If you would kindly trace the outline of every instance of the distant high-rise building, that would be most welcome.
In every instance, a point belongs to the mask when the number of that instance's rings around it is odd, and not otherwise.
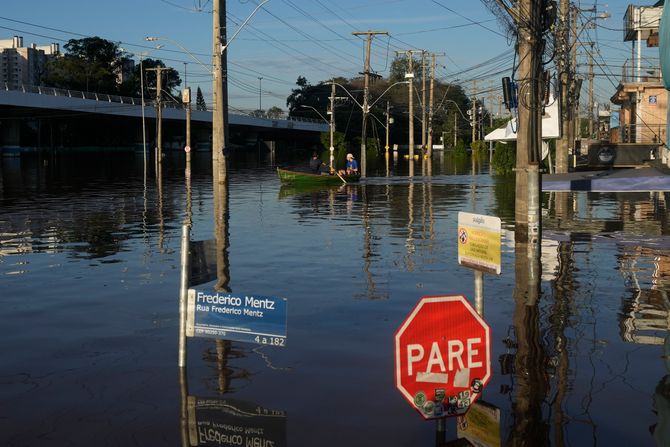
[[[29,47],[23,47],[23,37],[19,36],[15,36],[11,39],[0,40],[0,82],[15,85],[41,85],[46,73],[48,58],[57,56],[60,52],[59,44],[53,43],[49,45],[41,46],[33,44]]]

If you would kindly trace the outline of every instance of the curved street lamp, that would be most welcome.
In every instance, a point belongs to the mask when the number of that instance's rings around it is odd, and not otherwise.
[[[354,96],[342,85],[333,81],[324,83],[327,85],[335,85],[343,89],[348,96],[360,107],[363,112],[363,115],[366,116],[371,108],[392,88],[397,85],[402,84],[407,84],[411,81],[399,81],[392,84],[383,92],[379,96],[378,98],[366,107],[358,102]],[[361,157],[361,170],[362,168],[361,176],[364,177],[366,176],[365,167],[366,165],[365,160],[366,154],[362,150]]]
[[[315,108],[311,106],[302,104],[300,107],[305,108],[309,108],[316,112],[329,126],[330,138],[331,143],[333,140],[334,130],[334,120],[332,119],[329,121]],[[329,149],[330,151],[329,165],[331,169],[333,169],[334,159],[334,146],[331,144]],[[331,119],[333,116],[331,110]]]

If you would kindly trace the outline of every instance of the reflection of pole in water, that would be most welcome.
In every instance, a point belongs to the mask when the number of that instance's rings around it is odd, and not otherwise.
[[[413,226],[414,220],[414,206],[413,202],[414,190],[414,183],[410,180],[408,187],[408,204],[407,208],[408,212],[408,217],[407,230],[405,263],[407,271],[413,271],[413,263],[412,256],[415,250],[414,241],[414,230]],[[411,160],[410,163],[414,163]]]
[[[364,232],[363,255],[363,269],[366,275],[367,281],[367,293],[369,299],[375,299],[376,288],[373,276],[370,270],[372,255],[372,243],[371,228],[369,218],[367,192],[367,188],[362,185],[361,190],[363,202],[362,217],[362,221]]]
[[[161,253],[165,252],[164,251],[165,225],[163,210],[163,205],[162,182],[162,164],[157,164],[156,177],[157,186],[158,206],[159,230],[159,248]]]
[[[228,255],[229,243],[229,233],[228,229],[229,217],[229,199],[226,154],[221,152],[213,163],[213,191],[217,272],[217,281],[214,288],[217,292],[230,292],[229,263]],[[230,342],[226,340],[216,340],[217,367],[219,380],[219,391],[224,394],[229,388],[227,372],[227,357],[230,350]]]
[[[181,399],[180,404],[180,423],[181,445],[183,447],[190,447],[189,437],[188,416],[188,388],[187,369],[184,367],[179,369],[180,395]]]
[[[554,445],[560,447],[565,445],[563,402],[567,394],[568,388],[569,361],[568,342],[565,331],[571,316],[571,309],[575,279],[572,274],[574,266],[573,243],[560,242],[558,246],[558,273],[554,282],[554,290],[555,302],[549,320],[555,344],[554,348],[558,358],[556,373],[557,382],[555,399],[552,405],[554,439]]]
[[[542,335],[540,329],[538,303],[540,288],[540,258],[532,255],[534,251],[525,244],[517,242],[515,246],[515,270],[516,284],[514,293],[515,305],[513,321],[517,339],[517,351],[515,359],[515,401],[513,405],[511,430],[508,444],[514,446],[518,445],[531,446],[549,445],[549,426],[543,416],[542,405],[549,390],[548,378],[545,370],[546,356],[542,343]]]

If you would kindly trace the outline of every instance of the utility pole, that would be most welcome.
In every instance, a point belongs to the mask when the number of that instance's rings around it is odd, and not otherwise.
[[[390,103],[388,100],[386,103],[386,123],[385,132],[385,153],[388,154],[389,148],[389,137],[390,115]]]
[[[330,144],[329,149],[330,153],[329,162],[330,169],[334,169],[334,135],[335,129],[334,106],[335,100],[336,86],[333,79],[333,83],[331,85],[330,108]]]
[[[367,41],[365,57],[364,70],[362,74],[364,75],[364,94],[362,120],[361,160],[361,177],[366,178],[366,159],[367,117],[369,112],[368,108],[369,96],[369,87],[371,70],[370,63],[370,56],[372,39],[374,35],[387,35],[387,32],[377,31],[368,31],[366,32],[354,32],[351,34],[356,36],[363,35],[367,35]]]
[[[541,126],[541,116],[543,97],[542,57],[544,25],[542,20],[543,14],[543,2],[539,0],[518,0],[515,16],[518,35],[518,55],[519,65],[517,78],[519,79],[518,118],[516,164],[515,219],[515,241],[528,243],[529,256],[533,258],[540,256],[541,227],[541,205],[540,201],[541,181],[539,170],[542,131]]]
[[[421,106],[422,112],[422,131],[421,142],[422,156],[425,152],[426,148],[426,110],[426,60],[425,56],[426,56],[427,51],[423,50],[421,51],[422,73],[422,95],[421,100],[422,102]]]
[[[182,93],[182,102],[183,102],[186,114],[186,120],[185,151],[186,164],[187,170],[190,170],[191,154],[190,149],[191,151],[191,92],[190,87],[187,87],[187,64],[185,61],[184,66],[184,89]]]
[[[593,82],[594,78],[593,67],[593,60],[594,42],[590,42],[589,61],[589,104],[588,111],[589,115],[588,128],[589,133],[588,137],[589,139],[593,138],[593,131],[594,109],[594,97]]]
[[[409,135],[409,141],[408,139],[409,149],[410,167],[414,166],[413,165],[415,144],[414,141],[414,115],[413,92],[413,82],[414,78],[413,69],[413,56],[411,50],[407,53],[408,55],[408,72],[405,77],[409,77],[408,87],[408,91]]]
[[[457,124],[457,115],[455,109],[454,111],[454,118],[453,137],[453,147],[455,148],[457,144],[458,131]]]
[[[476,139],[476,123],[477,125],[476,118],[476,106],[477,100],[475,94],[476,96],[476,85],[477,81],[473,79],[473,92],[471,117],[472,137],[472,141],[473,143]]]
[[[156,129],[156,141],[155,156],[156,160],[155,162],[157,171],[159,170],[162,162],[162,89],[162,72],[168,70],[167,68],[163,67],[147,68],[146,71],[156,71],[156,118],[157,122]]]
[[[570,46],[570,9],[569,0],[560,0],[559,9],[556,19],[560,21],[555,45],[558,53],[558,61],[560,105],[560,122],[561,128],[560,137],[556,143],[556,173],[568,173],[568,155],[570,144],[570,139],[571,117],[572,113],[570,101],[571,69],[568,61],[568,57]]]
[[[568,16],[571,17],[572,44],[571,47],[571,95],[570,102],[571,106],[570,115],[570,136],[569,145],[574,155],[575,147],[575,142],[579,133],[578,129],[580,128],[579,123],[580,119],[578,110],[579,106],[579,93],[576,89],[577,85],[581,85],[578,82],[575,74],[577,69],[577,24],[578,10],[576,6],[571,6],[570,10],[572,14]]]
[[[262,111],[262,83],[263,77],[258,77],[259,81],[259,111]]]
[[[212,12],[213,20],[213,110],[212,151],[213,172],[214,182],[223,183],[227,181],[227,171],[226,158],[228,127],[227,68],[227,53],[226,4],[225,0],[213,0],[213,8]]]
[[[431,56],[432,61],[431,66],[430,90],[429,99],[428,122],[427,148],[426,157],[430,159],[432,156],[432,145],[433,127],[432,129],[433,121],[434,90],[435,78],[436,64],[436,60],[437,54],[433,53]]]

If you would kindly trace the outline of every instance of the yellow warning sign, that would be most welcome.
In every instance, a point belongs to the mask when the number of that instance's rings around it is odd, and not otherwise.
[[[501,220],[496,217],[475,214],[463,212],[459,212],[458,219],[458,261],[460,265],[490,273],[501,274]]]

